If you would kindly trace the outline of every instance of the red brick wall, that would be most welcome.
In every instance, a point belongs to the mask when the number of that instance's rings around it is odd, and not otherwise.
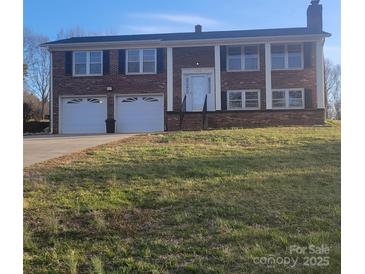
[[[122,75],[118,73],[118,50],[110,50],[110,74],[102,76],[83,76],[79,77],[67,76],[65,74],[65,53],[61,51],[52,52],[53,64],[53,129],[54,133],[58,133],[59,96],[72,95],[108,95],[108,117],[113,119],[114,111],[114,94],[120,94],[143,93],[164,93],[165,105],[166,107],[166,87],[167,83],[166,72],[166,51],[164,54],[165,58],[164,63],[164,72],[159,74],[147,75]],[[109,86],[113,88],[113,92],[107,92],[105,88]]]
[[[210,46],[206,47],[194,47],[174,48],[173,51],[173,111],[179,111],[182,99],[181,100],[182,90],[182,68],[199,68],[210,67],[210,68],[215,66],[214,61],[214,46]],[[197,67],[197,61],[200,64]]]
[[[164,73],[152,75],[119,75],[118,70],[118,50],[110,50],[110,75],[96,76],[74,77],[65,75],[65,55],[63,51],[53,52],[53,90],[54,94],[53,107],[53,127],[54,133],[58,132],[58,112],[59,95],[108,95],[108,117],[112,118],[114,114],[114,94],[150,93],[163,93],[166,107],[166,88],[167,84],[166,69],[166,49],[164,55]],[[215,127],[246,126],[253,124],[281,123],[286,124],[290,123],[299,124],[324,122],[322,118],[318,118],[318,112],[298,111],[270,111],[266,112],[256,111],[254,112],[228,112],[224,114],[218,111],[216,115],[209,114],[210,125]],[[214,46],[206,46],[202,47],[173,48],[173,111],[179,111],[181,102],[182,68],[188,68],[209,67],[214,69]],[[260,44],[260,70],[249,72],[230,72],[222,71],[221,77],[222,91],[238,89],[261,89],[261,110],[264,111],[266,107],[265,74],[265,49],[263,44]],[[272,88],[304,88],[312,90],[312,107],[316,109],[316,88],[315,47],[312,47],[312,67],[301,70],[272,71]],[[173,113],[166,113],[167,126],[171,125],[171,120],[176,118]],[[108,86],[114,87],[112,92],[105,91]],[[292,119],[291,123],[288,119]]]
[[[265,46],[260,44],[259,48],[259,52],[260,70],[258,71],[234,72],[230,72],[222,71],[221,76],[221,90],[224,91],[231,90],[254,89],[260,89],[261,109],[264,110],[266,109],[266,92],[265,69]]]
[[[320,125],[324,124],[325,118],[324,110],[286,110],[282,111],[276,110],[270,111],[238,111],[216,112],[208,112],[207,117],[208,121],[207,128],[220,128],[243,127],[270,126],[275,125]],[[182,130],[202,130],[202,113],[187,113],[184,117]],[[179,113],[168,113],[166,118],[168,131],[179,130]]]
[[[311,51],[311,68],[305,68],[302,70],[272,70],[272,89],[289,88],[300,88],[311,89],[312,93],[312,108],[317,109],[316,80],[316,65],[315,67],[316,61],[315,46],[312,46]]]

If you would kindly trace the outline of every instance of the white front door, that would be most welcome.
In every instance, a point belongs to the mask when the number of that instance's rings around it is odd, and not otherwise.
[[[197,74],[187,74],[184,76],[185,82],[185,89],[183,95],[186,95],[186,111],[201,112],[204,106],[205,98],[207,95],[207,110],[214,110],[215,108],[214,92],[212,90],[212,78],[211,74],[201,74],[195,73]]]
[[[152,132],[164,131],[164,100],[162,95],[147,95],[139,95],[117,96],[116,101],[115,117],[116,123],[116,131],[122,133]]]

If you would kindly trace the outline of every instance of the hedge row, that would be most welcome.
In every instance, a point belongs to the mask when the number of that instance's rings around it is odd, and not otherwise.
[[[30,122],[25,122],[23,126],[23,132],[26,133],[37,133],[44,132],[45,129],[50,126],[50,122],[48,121],[28,121]]]

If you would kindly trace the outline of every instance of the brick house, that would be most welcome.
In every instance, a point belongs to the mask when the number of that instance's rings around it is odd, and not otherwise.
[[[195,25],[195,32],[158,34],[84,37],[75,37],[43,44],[51,53],[51,128],[53,133],[65,133],[146,132],[169,130],[192,130],[208,128],[243,127],[265,125],[304,125],[323,124],[325,117],[324,73],[323,60],[323,45],[326,37],[331,35],[322,29],[322,7],[317,0],[313,0],[309,6],[307,12],[307,27],[294,28],[204,32],[201,25]]]

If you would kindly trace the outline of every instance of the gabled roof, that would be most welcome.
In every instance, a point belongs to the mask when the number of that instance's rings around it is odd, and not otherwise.
[[[82,43],[114,42],[122,42],[145,41],[151,40],[158,41],[176,41],[193,40],[216,39],[243,38],[286,36],[318,35],[328,37],[332,34],[325,32],[314,32],[305,27],[300,27],[298,28],[287,28],[267,29],[245,30],[221,31],[196,32],[182,33],[172,33],[150,34],[128,35],[100,36],[74,37],[50,42],[43,44],[45,46],[52,45]]]

